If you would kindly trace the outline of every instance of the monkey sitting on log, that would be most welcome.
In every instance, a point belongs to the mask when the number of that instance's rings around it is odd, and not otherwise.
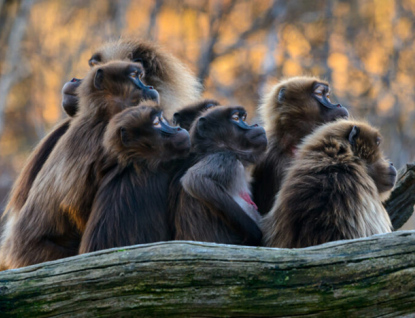
[[[190,148],[190,138],[187,131],[178,127],[171,127],[162,115],[160,108],[153,103],[145,102],[139,106],[127,109],[113,118],[108,125],[104,138],[104,147],[107,154],[106,162],[107,170],[96,196],[80,247],[80,253],[90,252],[115,247],[171,240],[172,238],[169,228],[167,216],[167,209],[168,187],[171,174],[169,170],[171,160],[185,156]]]
[[[172,182],[169,205],[171,216],[174,221],[174,239],[179,240],[189,240],[233,244],[257,245],[261,244],[262,234],[258,224],[260,217],[250,196],[245,168],[250,164],[254,163],[258,156],[266,149],[267,141],[264,128],[254,125],[246,125],[246,111],[241,107],[215,107],[208,110],[193,123],[190,134],[192,143],[191,154],[178,174],[181,182]]]
[[[298,248],[316,245],[332,241],[365,237],[377,234],[391,232],[391,220],[381,201],[388,196],[396,181],[396,170],[391,163],[385,160],[380,149],[381,136],[377,130],[363,122],[342,120],[337,122],[326,124],[307,137],[299,148],[293,164],[289,170],[271,211],[262,221],[265,245],[271,247]]]
[[[140,81],[143,71],[141,63],[112,62],[99,67],[94,67],[83,81],[79,88],[79,110],[77,116],[72,119],[69,129],[59,140],[34,182],[26,202],[20,212],[9,216],[5,225],[3,244],[0,253],[0,260],[5,268],[15,268],[70,256],[77,254],[81,236],[84,230],[99,183],[100,165],[105,159],[102,142],[106,126],[112,117],[126,108],[138,105],[140,101],[147,99],[159,101],[158,92]]]
[[[273,87],[271,91],[266,95],[260,107],[260,116],[266,129],[268,140],[268,147],[266,152],[254,168],[253,175],[252,189],[254,201],[258,206],[259,212],[263,215],[270,211],[274,201],[275,196],[278,192],[287,169],[293,160],[297,147],[303,138],[309,134],[318,126],[338,119],[348,117],[348,111],[339,104],[333,103],[329,100],[330,88],[328,83],[314,77],[295,77],[284,81]]]
[[[134,61],[143,65],[145,73],[145,84],[155,87],[160,95],[161,108],[166,112],[172,114],[175,110],[200,99],[202,86],[188,68],[176,58],[155,44],[144,40],[122,39],[117,41],[106,44],[92,55],[89,61],[91,67],[115,60]],[[10,193],[9,200],[2,217],[1,221],[5,222],[9,215],[18,214],[26,201],[30,190],[34,181],[56,144],[69,128],[72,118],[66,118],[55,126],[48,135],[43,138],[33,151],[25,164]],[[65,84],[62,90],[62,107],[70,117],[74,117],[78,112],[78,105],[79,99],[77,93],[78,88],[82,80],[74,78]]]

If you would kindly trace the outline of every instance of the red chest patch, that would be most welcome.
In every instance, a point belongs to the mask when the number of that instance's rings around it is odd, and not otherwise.
[[[241,192],[243,193],[240,193],[240,197],[250,205],[252,205],[256,210],[258,209],[257,206],[252,200],[249,194],[250,193],[245,192]]]

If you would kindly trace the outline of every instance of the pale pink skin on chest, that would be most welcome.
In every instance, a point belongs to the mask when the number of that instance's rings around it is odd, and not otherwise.
[[[241,198],[249,204],[253,206],[256,210],[258,210],[257,206],[252,200],[248,192],[241,192],[240,194]]]

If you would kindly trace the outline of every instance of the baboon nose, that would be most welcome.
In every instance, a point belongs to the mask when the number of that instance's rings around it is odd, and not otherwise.
[[[339,108],[342,107],[341,104],[337,104],[338,109]]]
[[[390,164],[391,166],[395,166],[394,165],[391,161]]]

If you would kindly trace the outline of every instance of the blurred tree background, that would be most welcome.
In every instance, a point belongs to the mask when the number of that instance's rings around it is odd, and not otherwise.
[[[31,150],[52,126],[65,116],[61,109],[61,86],[73,77],[83,77],[88,69],[87,61],[96,48],[106,41],[124,36],[132,36],[155,40],[187,64],[201,80],[206,88],[205,96],[215,98],[227,104],[240,104],[247,107],[253,118],[260,97],[269,85],[284,77],[306,74],[322,77],[332,83],[333,99],[346,106],[354,117],[362,117],[380,128],[384,136],[383,149],[398,168],[415,158],[415,109],[413,104],[415,96],[415,0],[334,0],[330,1],[282,0],[90,0],[0,0],[0,214],[3,208],[10,188]],[[415,228],[415,221],[410,221],[405,228]]]

